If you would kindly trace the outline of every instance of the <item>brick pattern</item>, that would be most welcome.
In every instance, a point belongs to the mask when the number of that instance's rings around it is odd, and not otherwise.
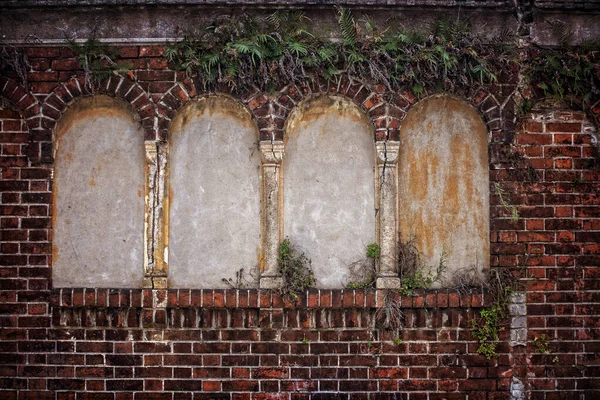
[[[547,335],[550,354],[538,354],[540,349],[530,343],[528,350],[531,355],[528,368],[531,399],[557,399],[578,398],[579,395],[598,390],[598,354],[600,347],[600,329],[596,321],[600,318],[600,274],[600,174],[598,168],[598,148],[593,141],[597,136],[596,129],[581,112],[548,111],[531,114],[524,122],[517,139],[541,177],[540,182],[521,187],[523,224],[515,230],[503,231],[505,246],[522,246],[518,254],[527,254],[528,274],[527,291],[528,335],[530,340]]]
[[[500,83],[454,94],[477,106],[490,130],[491,230],[492,268],[508,268],[517,273],[527,266],[522,278],[526,288],[528,346],[510,347],[508,325],[499,342],[499,359],[488,361],[476,354],[477,345],[470,333],[471,321],[489,300],[481,294],[463,295],[449,291],[429,291],[398,299],[403,313],[403,328],[394,332],[378,329],[384,292],[337,290],[310,291],[293,302],[271,293],[252,290],[51,289],[52,164],[52,131],[62,112],[78,97],[91,95],[82,90],[82,74],[69,49],[62,47],[34,47],[26,49],[32,68],[27,89],[19,85],[13,72],[5,71],[0,78],[0,94],[10,105],[0,109],[0,250],[0,398],[103,399],[243,399],[256,398],[293,399],[317,398],[370,399],[508,399],[511,375],[523,382],[532,399],[593,399],[600,396],[600,375],[597,371],[599,299],[598,279],[600,230],[599,173],[595,128],[581,112],[551,110],[537,112],[522,118],[518,128],[514,95],[519,73],[500,78]],[[136,110],[144,126],[146,140],[167,140],[170,122],[184,103],[205,94],[181,73],[168,70],[163,46],[133,46],[120,49],[121,55],[135,66],[129,75],[112,77],[99,85],[96,92],[123,98]],[[273,94],[251,93],[238,96],[255,117],[263,139],[282,139],[284,122],[295,105],[312,95],[328,93],[348,96],[370,116],[377,140],[397,139],[401,121],[417,99],[409,90],[390,94],[380,87],[371,88],[342,79],[336,86],[317,82],[310,85],[284,87]],[[520,218],[515,222],[495,192],[494,183],[502,186],[507,201],[518,208]],[[551,354],[537,354],[532,340],[546,333]],[[587,110],[591,120],[600,123],[600,101]]]
[[[52,292],[53,325],[44,341],[19,342],[19,351],[25,353],[47,353],[44,362],[23,366],[18,381],[22,386],[33,379],[45,379],[48,390],[66,390],[84,398],[103,398],[135,391],[162,391],[165,398],[193,398],[221,398],[368,398],[367,392],[378,392],[377,398],[392,398],[399,391],[416,394],[428,391],[460,391],[476,396],[484,395],[484,391],[507,390],[508,380],[498,378],[511,369],[508,354],[497,361],[487,361],[476,355],[469,322],[476,310],[485,304],[482,294],[462,295],[446,292],[422,294],[396,299],[402,303],[404,327],[401,331],[383,331],[376,329],[377,309],[382,308],[384,292],[353,290],[312,290],[292,302],[272,293],[253,290],[151,290],[63,289]],[[136,393],[135,398],[147,398],[147,393]],[[38,393],[22,391],[25,396]],[[393,342],[397,338],[403,339],[403,343]]]
[[[29,109],[23,104],[36,104],[35,100],[19,91],[19,86],[14,81],[2,77],[0,81],[0,87],[4,88],[4,99],[13,100],[0,106],[0,260],[0,353],[0,385],[4,390],[8,382],[13,381],[18,374],[18,367],[28,362],[28,357],[18,349],[28,347],[26,340],[35,338],[45,340],[45,329],[50,323],[49,289],[50,285],[50,218],[51,214],[50,203],[51,190],[50,169],[33,167],[28,162],[29,133],[27,123],[22,114],[30,115],[31,108],[27,113],[21,113],[15,104],[20,104],[21,109]],[[10,394],[6,396],[0,391],[0,397],[11,398]],[[43,343],[40,348],[49,348]]]

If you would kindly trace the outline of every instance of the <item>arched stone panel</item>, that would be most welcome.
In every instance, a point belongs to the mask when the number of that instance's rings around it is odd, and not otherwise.
[[[188,103],[173,120],[170,135],[170,186],[169,283],[170,287],[203,288],[224,288],[223,278],[233,278],[240,268],[253,275],[257,275],[260,256],[260,157],[257,145],[258,135],[256,125],[248,111],[238,102],[226,96],[211,96]]]
[[[320,96],[300,104],[292,113],[286,127],[286,147],[283,165],[284,199],[284,234],[311,258],[317,281],[317,286],[324,288],[342,287],[349,281],[348,272],[350,264],[365,257],[366,246],[375,241],[374,169],[375,165],[373,129],[366,114],[347,99],[336,96]]]
[[[443,95],[428,98],[416,104],[408,113],[401,126],[398,168],[399,180],[399,230],[401,243],[407,243],[411,238],[422,256],[424,264],[434,272],[445,249],[446,255],[447,277],[459,269],[474,267],[479,271],[489,268],[489,199],[488,133],[485,123],[473,107],[452,97]]]
[[[106,96],[101,95],[79,99],[69,107],[57,124],[55,155],[53,266],[53,281],[55,287],[141,287],[143,278],[144,220],[144,132],[132,109],[125,102]]]

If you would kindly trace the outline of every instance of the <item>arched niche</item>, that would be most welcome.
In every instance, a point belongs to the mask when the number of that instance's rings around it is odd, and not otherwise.
[[[246,274],[257,276],[260,257],[260,155],[257,147],[258,133],[256,125],[248,111],[238,102],[226,96],[210,96],[188,103],[174,119],[171,130],[169,156],[170,163],[169,282],[170,287],[213,288],[227,287],[221,279],[234,278],[236,272],[243,267]]]
[[[479,272],[489,268],[489,189],[488,134],[486,126],[476,109],[464,102],[449,96],[435,96],[420,101],[408,113],[401,126],[398,168],[399,184],[399,229],[401,246],[412,241],[421,254],[425,269],[434,273],[445,251],[446,279],[461,269],[474,269]]]
[[[53,252],[53,283],[55,287],[141,287],[143,278],[144,182],[144,134],[133,110],[123,101],[102,95],[80,99],[70,106],[58,123],[55,136]]]
[[[351,264],[364,258],[367,246],[375,241],[374,169],[375,165],[373,130],[368,117],[353,103],[343,97],[333,96],[320,96],[300,104],[290,115],[285,132],[285,154],[283,164],[284,234],[311,259],[319,288],[342,288],[349,280],[348,272]]]

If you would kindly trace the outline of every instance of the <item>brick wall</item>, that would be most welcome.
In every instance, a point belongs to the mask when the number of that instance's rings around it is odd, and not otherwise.
[[[540,354],[539,348],[531,344],[528,349],[531,354],[528,370],[532,399],[553,399],[578,398],[579,394],[598,389],[598,358],[600,331],[597,321],[599,309],[600,224],[600,177],[598,170],[597,136],[592,135],[596,130],[585,118],[583,112],[549,111],[532,113],[525,121],[518,140],[541,176],[540,184],[525,185],[521,188],[528,211],[524,218],[524,231],[510,232],[507,241],[526,246],[525,252],[529,253],[527,294],[528,334],[530,340],[547,335],[550,354]],[[556,392],[544,394],[548,390]]]
[[[63,47],[32,47],[26,50],[32,66],[27,89],[18,84],[16,74],[5,70],[0,77],[0,95],[12,105],[0,109],[1,225],[0,288],[0,398],[104,399],[325,398],[362,399],[509,399],[511,383],[523,382],[531,399],[597,398],[600,394],[598,366],[600,297],[598,284],[600,220],[600,185],[595,128],[588,118],[600,119],[600,107],[593,107],[585,113],[554,109],[540,110],[521,118],[518,127],[513,96],[518,74],[502,79],[502,83],[459,94],[481,110],[490,131],[490,181],[501,185],[509,203],[518,209],[519,219],[514,222],[496,194],[491,197],[491,268],[508,268],[516,272],[526,269],[521,276],[526,292],[528,346],[510,346],[511,328],[508,320],[499,345],[499,358],[489,361],[476,353],[478,345],[471,334],[471,321],[490,299],[480,293],[462,295],[450,290],[428,291],[400,298],[403,327],[389,332],[377,324],[385,292],[337,290],[310,291],[293,302],[272,293],[248,290],[53,289],[51,283],[52,129],[72,99],[85,94],[81,72],[70,51]],[[130,99],[143,120],[147,138],[166,139],[170,116],[187,100],[201,93],[180,73],[169,70],[163,56],[164,46],[120,48],[121,55],[135,65],[132,75],[111,79],[99,92]],[[305,89],[311,92],[341,92],[359,102],[368,112],[386,104],[389,115],[371,111],[379,134],[395,135],[405,113],[417,99],[408,92],[389,94],[377,88],[354,87],[347,82],[334,87],[317,83]],[[254,113],[266,138],[270,129],[281,130],[280,117],[305,95],[291,87],[279,94],[250,93],[241,98]],[[550,354],[538,354],[532,339],[547,336]]]

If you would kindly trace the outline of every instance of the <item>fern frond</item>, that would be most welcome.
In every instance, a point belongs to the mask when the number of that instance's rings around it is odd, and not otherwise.
[[[283,22],[287,21],[289,11],[283,10],[277,10],[271,14],[267,15],[265,18],[266,21],[276,29],[279,29]]]
[[[231,46],[240,53],[243,54],[249,54],[251,51],[250,47],[248,44],[237,42],[239,43],[233,43]]]
[[[308,51],[305,45],[299,42],[289,42],[288,45],[289,50],[295,55],[298,56],[296,57],[307,55]]]
[[[547,20],[546,22],[550,25],[553,36],[558,40],[561,46],[567,46],[571,41],[573,37],[574,33],[573,31],[564,21],[556,19],[557,20]]]
[[[347,9],[341,7],[337,7],[339,17],[338,21],[344,43],[350,46],[356,46],[358,37],[357,33],[356,24],[352,12]]]

